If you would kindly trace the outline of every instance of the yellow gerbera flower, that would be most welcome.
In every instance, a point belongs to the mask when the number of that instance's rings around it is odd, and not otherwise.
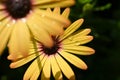
[[[16,59],[12,59],[13,61],[10,65],[11,68],[16,68],[21,66],[33,60],[33,61],[25,73],[23,80],[37,80],[37,79],[41,73],[41,80],[50,80],[51,73],[51,71],[53,75],[55,79],[56,80],[62,80],[63,76],[62,73],[70,80],[75,80],[75,76],[73,71],[66,61],[64,60],[66,60],[77,67],[81,69],[86,70],[87,69],[87,65],[80,59],[76,56],[73,54],[82,55],[90,55],[94,53],[95,52],[92,48],[85,46],[82,45],[89,42],[93,39],[93,36],[87,35],[90,33],[91,29],[87,29],[79,30],[76,32],[75,32],[83,22],[83,19],[79,19],[69,26],[65,31],[63,35],[59,36],[53,37],[54,42],[54,46],[51,48],[46,47],[42,45],[43,44],[37,42],[33,42],[31,45],[29,56],[25,57],[20,57]]]
[[[34,35],[35,39],[36,39],[43,44],[48,47],[52,46],[53,44],[51,37],[51,35],[57,35],[62,33],[63,31],[62,27],[63,28],[69,25],[70,23],[71,22],[67,19],[58,14],[54,13],[50,13],[50,12],[43,10],[46,8],[60,7],[64,7],[73,5],[75,1],[73,0],[1,0],[0,3],[0,55],[8,42],[9,42],[9,46],[11,54],[12,53],[20,53],[25,54],[28,52],[29,46],[29,42],[32,34],[32,38]],[[7,40],[10,39],[10,41]],[[52,30],[53,32],[50,31]]]

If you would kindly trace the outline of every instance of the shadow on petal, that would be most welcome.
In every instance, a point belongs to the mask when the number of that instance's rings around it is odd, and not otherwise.
[[[61,74],[61,72],[60,71],[56,73],[55,78],[56,79],[57,79],[62,80]],[[60,79],[60,78],[61,78],[61,79]]]
[[[75,80],[75,76],[73,76],[75,75],[71,76],[69,80]]]

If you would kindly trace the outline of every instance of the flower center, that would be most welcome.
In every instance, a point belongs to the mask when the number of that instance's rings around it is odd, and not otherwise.
[[[7,12],[14,18],[16,19],[25,17],[29,12],[31,9],[31,1],[29,0],[5,0],[5,4]]]
[[[49,48],[48,48],[44,46],[42,48],[43,52],[47,55],[49,55],[56,54],[60,48],[60,41],[59,43],[58,39],[54,39],[54,41],[53,39],[54,43],[53,47]]]

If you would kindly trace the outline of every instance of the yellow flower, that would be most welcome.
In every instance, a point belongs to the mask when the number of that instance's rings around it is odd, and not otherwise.
[[[58,14],[54,13],[51,13],[47,11],[45,11],[46,8],[63,7],[69,6],[73,5],[75,1],[73,0],[1,0],[0,3],[0,56],[6,45],[8,42],[9,44],[10,53],[19,53],[23,54],[23,55],[27,53],[29,48],[29,42],[31,38],[31,36],[35,38],[37,40],[43,44],[48,47],[51,47],[53,44],[53,42],[51,38],[51,35],[58,35],[62,34],[63,30],[63,28],[68,26],[70,23],[70,21],[62,16]]]
[[[63,74],[70,80],[75,80],[75,75],[73,71],[66,61],[66,60],[75,66],[81,69],[85,70],[87,69],[87,65],[80,59],[76,56],[73,54],[82,55],[90,55],[94,53],[95,52],[92,48],[82,45],[89,42],[93,39],[93,36],[87,35],[90,33],[91,29],[85,29],[76,31],[83,22],[83,19],[79,19],[70,25],[65,31],[63,35],[59,36],[53,37],[54,42],[54,46],[51,48],[46,47],[42,45],[43,44],[37,42],[33,42],[31,45],[29,56],[25,57],[21,57],[14,59],[12,59],[13,61],[10,65],[11,68],[16,68],[21,66],[33,60],[33,61],[25,73],[23,80],[37,80],[37,79],[41,73],[41,80],[50,80],[51,73],[51,71],[53,75],[55,79],[56,80],[62,80],[63,76],[62,74]]]

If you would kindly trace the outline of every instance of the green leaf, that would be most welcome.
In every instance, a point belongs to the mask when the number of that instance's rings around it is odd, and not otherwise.
[[[83,8],[83,12],[87,12],[92,10],[94,5],[93,5],[89,3],[88,3],[84,5]]]
[[[91,2],[93,0],[78,0],[79,3],[84,4]]]
[[[106,4],[106,5],[94,8],[95,11],[102,11],[110,8],[112,4],[110,3]]]

